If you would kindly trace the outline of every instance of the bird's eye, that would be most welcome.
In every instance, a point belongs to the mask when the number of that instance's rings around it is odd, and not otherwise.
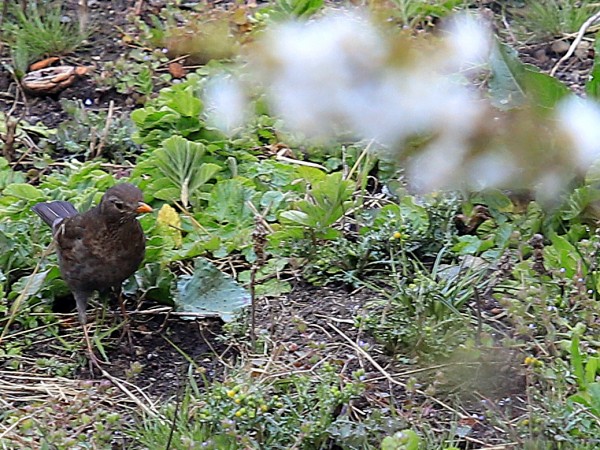
[[[115,207],[119,210],[122,210],[124,206],[122,202],[118,201],[114,201],[114,203]]]

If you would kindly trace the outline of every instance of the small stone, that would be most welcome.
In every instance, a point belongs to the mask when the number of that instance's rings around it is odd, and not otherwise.
[[[549,58],[546,52],[546,49],[542,48],[535,51],[533,55],[536,60],[540,63],[544,63],[549,60]]]
[[[551,47],[552,52],[553,52],[560,55],[565,54],[568,50],[570,46],[570,44],[562,40],[558,40],[553,43]]]

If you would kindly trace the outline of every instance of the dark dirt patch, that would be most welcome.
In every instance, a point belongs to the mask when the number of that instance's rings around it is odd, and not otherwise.
[[[221,324],[218,320],[202,321],[187,321],[169,318],[165,315],[158,315],[142,322],[138,319],[132,319],[131,334],[134,348],[132,353],[126,338],[120,339],[119,345],[108,348],[107,355],[111,365],[106,368],[113,376],[127,379],[146,391],[153,398],[169,398],[177,393],[182,381],[186,382],[189,367],[192,361],[197,367],[193,372],[197,383],[202,387],[205,379],[209,381],[222,379],[223,364],[219,361],[223,360],[233,364],[237,353],[217,338],[221,330]],[[87,366],[77,375],[83,380],[92,376]]]
[[[585,48],[580,49],[566,61],[562,63],[558,68],[555,77],[567,85],[576,93],[580,95],[585,93],[585,86],[588,80],[593,65],[594,51],[592,46],[587,46],[588,42],[584,42]],[[544,72],[549,73],[566,53],[573,40],[538,43],[520,49],[520,56],[523,62],[534,65],[539,68]]]

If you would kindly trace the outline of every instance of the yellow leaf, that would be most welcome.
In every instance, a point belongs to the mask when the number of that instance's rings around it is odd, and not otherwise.
[[[179,247],[182,245],[181,220],[179,215],[175,209],[166,203],[160,209],[157,216],[157,221],[162,231],[173,239],[175,247]]]

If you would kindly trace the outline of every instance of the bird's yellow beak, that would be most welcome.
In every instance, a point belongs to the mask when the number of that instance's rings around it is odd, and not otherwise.
[[[142,202],[139,202],[137,207],[136,212],[137,213],[139,214],[152,212],[153,210],[150,206]]]

